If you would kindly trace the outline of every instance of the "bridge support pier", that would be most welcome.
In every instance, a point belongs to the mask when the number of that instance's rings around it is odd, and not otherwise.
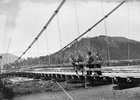
[[[13,98],[14,94],[13,90],[10,88],[5,87],[4,81],[3,78],[0,78],[0,93],[1,91],[4,98],[4,99],[8,100],[6,99],[10,100],[9,99],[11,100]]]
[[[4,83],[3,78],[0,78],[0,90],[4,87]]]

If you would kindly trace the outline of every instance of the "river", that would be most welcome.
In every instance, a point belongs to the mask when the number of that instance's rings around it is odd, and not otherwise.
[[[71,97],[72,98],[74,99],[72,100],[95,100],[90,98],[92,98],[94,97],[95,98],[102,98],[102,96],[104,97],[105,95],[112,94],[112,86],[110,85],[105,86],[91,87],[87,89],[83,88],[79,88],[66,90],[67,92]],[[15,97],[11,100],[71,100],[69,96],[68,96],[61,90],[55,90],[47,92],[32,94],[26,95]],[[88,97],[89,99],[87,99]],[[106,92],[107,91],[109,92]]]
[[[67,98],[67,96],[63,93],[61,91],[57,91],[53,92],[54,91],[50,92],[47,92],[34,94],[24,95],[25,96],[14,97],[13,100],[58,100],[62,97]],[[61,100],[63,100],[62,98]]]
[[[115,99],[120,100],[137,100],[135,99],[139,100],[140,98],[140,92],[139,87],[130,89],[122,90],[118,90],[114,92],[112,90],[112,85],[105,85],[107,86],[103,86],[91,87],[87,89],[83,88],[72,89],[70,90],[66,90],[69,95],[70,95],[72,99],[69,98],[62,90],[55,90],[47,92],[32,94],[26,95],[15,97],[11,100],[73,100],[71,99],[75,100],[117,100]]]

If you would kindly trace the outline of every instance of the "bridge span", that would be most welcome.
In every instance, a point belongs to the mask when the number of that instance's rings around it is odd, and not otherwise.
[[[50,80],[60,82],[65,82],[69,84],[72,84],[81,83],[85,84],[85,86],[89,85],[92,86],[101,85],[112,84],[114,85],[114,89],[121,89],[126,88],[135,87],[139,86],[140,82],[140,70],[139,66],[125,66],[111,67],[93,68],[90,69],[85,67],[83,73],[82,70],[75,71],[72,66],[71,67],[61,68],[63,67],[53,68],[41,68],[37,67],[33,68],[24,68],[12,71],[11,71],[1,74],[1,77],[23,77],[37,79],[46,80]],[[101,72],[100,74],[97,72]]]

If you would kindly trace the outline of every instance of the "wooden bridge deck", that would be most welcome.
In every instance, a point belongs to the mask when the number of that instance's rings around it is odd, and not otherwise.
[[[123,67],[125,66],[121,66],[117,67],[110,67],[94,68],[90,69],[91,72],[92,70],[92,74],[89,74],[87,73],[89,70],[88,68],[83,71],[85,72],[78,71],[78,75],[72,67],[64,68],[31,68],[27,69],[25,68],[18,70],[12,71],[5,73],[2,74],[3,76],[8,77],[22,77],[42,79],[46,79],[48,80],[55,79],[59,81],[66,81],[67,79],[71,82],[78,83],[76,82],[80,82],[84,83],[85,81],[86,80],[92,84],[111,84],[113,79],[115,84],[122,84],[132,86],[138,86],[140,83],[140,70],[139,66],[131,66]],[[96,71],[101,71],[102,73],[102,75],[98,75],[97,76]]]

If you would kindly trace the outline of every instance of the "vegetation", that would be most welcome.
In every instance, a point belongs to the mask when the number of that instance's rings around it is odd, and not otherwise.
[[[91,50],[94,56],[96,52],[99,52],[100,56],[102,57],[103,61],[107,62],[109,59],[110,57],[110,60],[125,60],[120,62],[119,63],[121,65],[128,65],[128,63],[133,64],[140,64],[140,60],[125,61],[127,60],[125,59],[140,59],[140,42],[132,40],[126,39],[128,38],[120,37],[108,37],[101,35],[101,36],[89,38],[83,38],[80,40],[76,42],[69,47],[62,51],[61,52],[52,54],[48,56],[49,55],[43,56],[38,57],[40,58],[30,58],[22,60],[17,64],[13,66],[21,67],[20,66],[30,65],[29,66],[33,65],[42,64],[50,64],[48,63],[54,64],[69,63],[71,55],[72,55],[75,57],[76,57],[80,54],[83,58],[85,62],[87,58],[87,51]],[[112,64],[110,65],[118,65],[118,62],[117,63],[111,62]],[[108,38],[108,42],[107,44],[107,39],[105,38]],[[107,63],[106,65],[108,65]]]
[[[34,80],[32,81],[20,82],[12,84],[6,85],[8,88],[12,89],[15,95],[22,95],[35,93],[44,92],[55,90],[61,90],[61,89],[54,81],[53,84],[50,80],[48,81],[43,80],[43,82],[42,80],[43,84],[39,81],[41,80]],[[64,83],[66,82],[62,82],[60,83],[62,87],[66,89],[66,88],[71,89],[71,88],[75,88],[83,86],[82,84],[69,84],[68,86]]]

